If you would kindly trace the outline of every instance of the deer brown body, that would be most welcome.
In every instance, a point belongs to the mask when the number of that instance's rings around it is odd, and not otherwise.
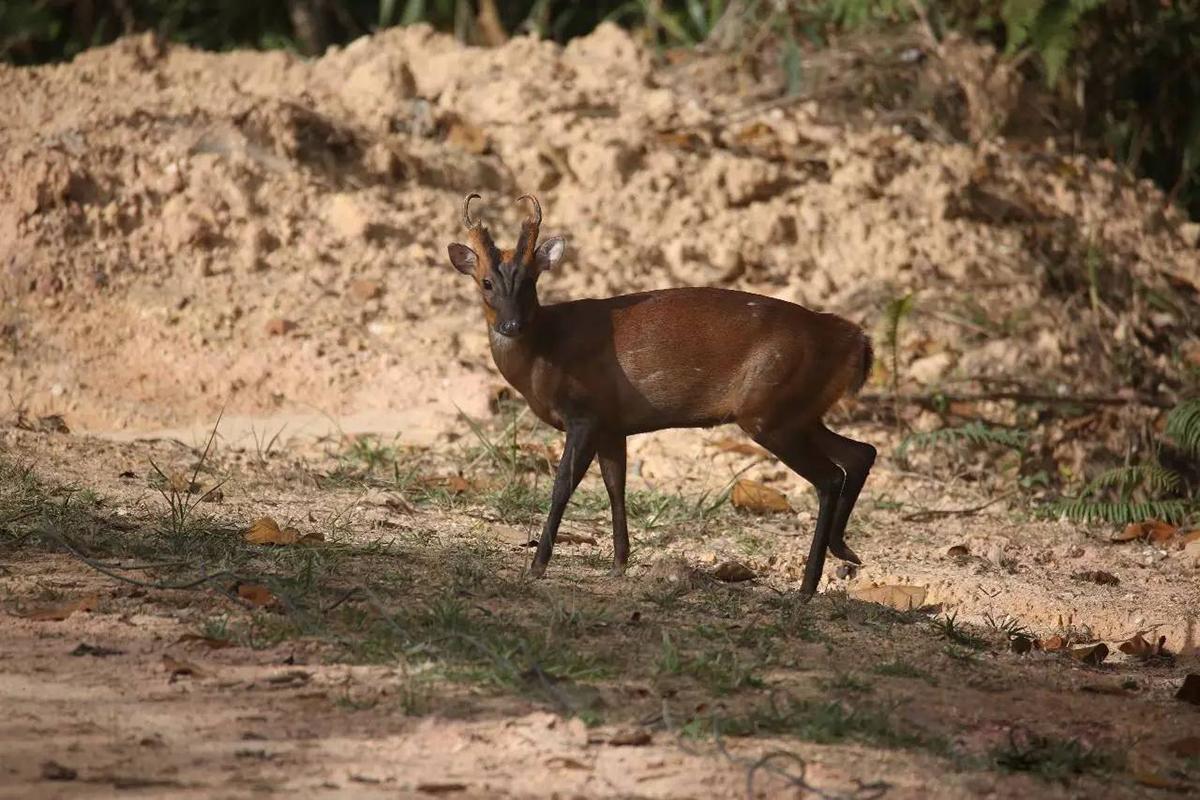
[[[451,260],[459,270],[472,274],[481,288],[493,357],[499,370],[542,420],[568,434],[552,493],[551,508],[531,569],[537,577],[545,571],[566,503],[593,460],[598,457],[612,507],[614,534],[614,575],[624,572],[629,550],[624,500],[627,436],[667,428],[706,427],[733,422],[816,487],[820,501],[817,525],[801,592],[810,597],[819,583],[827,549],[838,557],[859,563],[843,540],[847,520],[876,455],[873,446],[839,436],[823,426],[822,417],[839,398],[860,388],[872,365],[871,343],[862,330],[848,320],[761,295],[713,288],[680,288],[541,306],[536,295],[536,278],[562,258],[564,244],[557,236],[536,247],[541,210],[531,198],[537,212],[524,225],[515,251],[498,251],[486,229],[463,213],[474,246],[450,245]]]

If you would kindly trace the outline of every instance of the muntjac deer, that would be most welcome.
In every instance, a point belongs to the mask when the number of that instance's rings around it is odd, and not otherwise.
[[[449,244],[449,260],[458,271],[473,277],[479,289],[495,365],[540,419],[567,434],[553,489],[550,510],[530,570],[536,578],[545,573],[566,504],[596,456],[611,503],[614,537],[613,576],[624,573],[630,549],[624,502],[627,436],[668,428],[707,427],[733,422],[816,488],[819,499],[818,519],[800,592],[807,599],[817,591],[827,550],[845,561],[862,563],[844,541],[847,521],[877,455],[874,446],[836,435],[822,424],[822,416],[841,397],[860,389],[872,368],[872,344],[861,328],[845,319],[761,295],[714,288],[678,288],[541,306],[537,294],[537,278],[563,260],[565,241],[557,236],[538,242],[542,212],[536,198],[525,194],[534,212],[522,224],[515,250],[498,250],[486,226],[470,217],[470,194],[462,209],[469,244]]]

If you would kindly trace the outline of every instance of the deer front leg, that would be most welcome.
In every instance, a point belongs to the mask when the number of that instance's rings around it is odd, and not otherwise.
[[[563,455],[559,464],[552,492],[550,510],[530,570],[532,576],[537,578],[542,576],[551,557],[556,536],[568,501],[596,455],[595,426],[590,420],[569,420],[566,425],[566,440]]]

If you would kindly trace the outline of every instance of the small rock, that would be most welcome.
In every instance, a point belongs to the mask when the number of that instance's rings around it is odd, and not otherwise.
[[[329,201],[326,208],[325,219],[329,226],[343,239],[349,241],[365,238],[371,226],[367,211],[359,200],[352,195],[345,193],[341,193],[333,196]]]
[[[714,570],[713,574],[715,578],[724,582],[741,582],[750,580],[756,577],[756,573],[747,566],[739,562],[733,561],[727,561],[717,566]]]
[[[1195,248],[1200,248],[1200,223],[1194,222],[1185,222],[1179,226],[1179,235],[1186,245]]]
[[[293,321],[281,318],[273,318],[267,324],[265,329],[269,336],[282,336],[291,332],[297,328],[297,324]]]
[[[44,762],[41,766],[41,775],[44,780],[55,781],[74,781],[78,776],[78,771],[52,760]]]
[[[609,740],[608,743],[613,746],[643,746],[649,744],[652,740],[651,734],[647,731],[640,728],[617,731]]]
[[[360,304],[381,297],[384,292],[384,286],[380,281],[368,279],[356,279],[350,282],[346,292],[348,296]]]
[[[916,382],[926,385],[936,383],[949,371],[954,362],[953,356],[947,352],[939,352],[916,360],[909,366],[908,373]]]

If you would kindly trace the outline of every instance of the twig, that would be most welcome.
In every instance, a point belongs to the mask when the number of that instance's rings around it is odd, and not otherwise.
[[[82,554],[61,535],[48,531],[42,531],[41,535],[43,539],[54,541],[75,558],[95,570],[111,578],[131,585],[158,590],[180,590],[191,589],[220,578],[227,578],[240,579],[237,574],[227,570],[205,575],[197,579],[181,583],[164,583],[143,581],[122,575],[114,571],[102,563]]]
[[[942,510],[930,509],[910,513],[901,517],[902,520],[919,522],[951,516],[968,516],[976,514],[1001,501],[1016,494],[1018,490],[1013,489],[981,505],[967,508]]]
[[[1175,403],[1165,398],[1145,395],[1126,396],[1106,395],[1060,395],[1023,391],[999,391],[965,394],[942,393],[898,395],[895,399],[900,402],[919,405],[933,405],[948,402],[979,402],[1003,400],[1028,403],[1042,403],[1056,405],[1115,406],[1138,405],[1164,409],[1173,408]],[[891,395],[883,395],[875,393],[865,393],[859,396],[862,400],[880,402],[891,399]]]
[[[772,750],[753,761],[737,757],[728,751],[720,734],[717,718],[712,716],[713,732],[717,753],[732,765],[746,769],[746,795],[748,800],[754,800],[754,780],[758,772],[766,771],[786,781],[790,787],[823,800],[875,800],[887,792],[891,786],[883,782],[867,784],[857,781],[858,787],[851,795],[829,793],[807,782],[806,777],[807,762],[798,754],[784,750]],[[676,735],[676,745],[687,754],[704,758],[707,754],[687,744],[675,730],[672,724],[668,704],[664,699],[661,717],[665,728]],[[771,762],[785,758],[798,765],[798,775]]]

